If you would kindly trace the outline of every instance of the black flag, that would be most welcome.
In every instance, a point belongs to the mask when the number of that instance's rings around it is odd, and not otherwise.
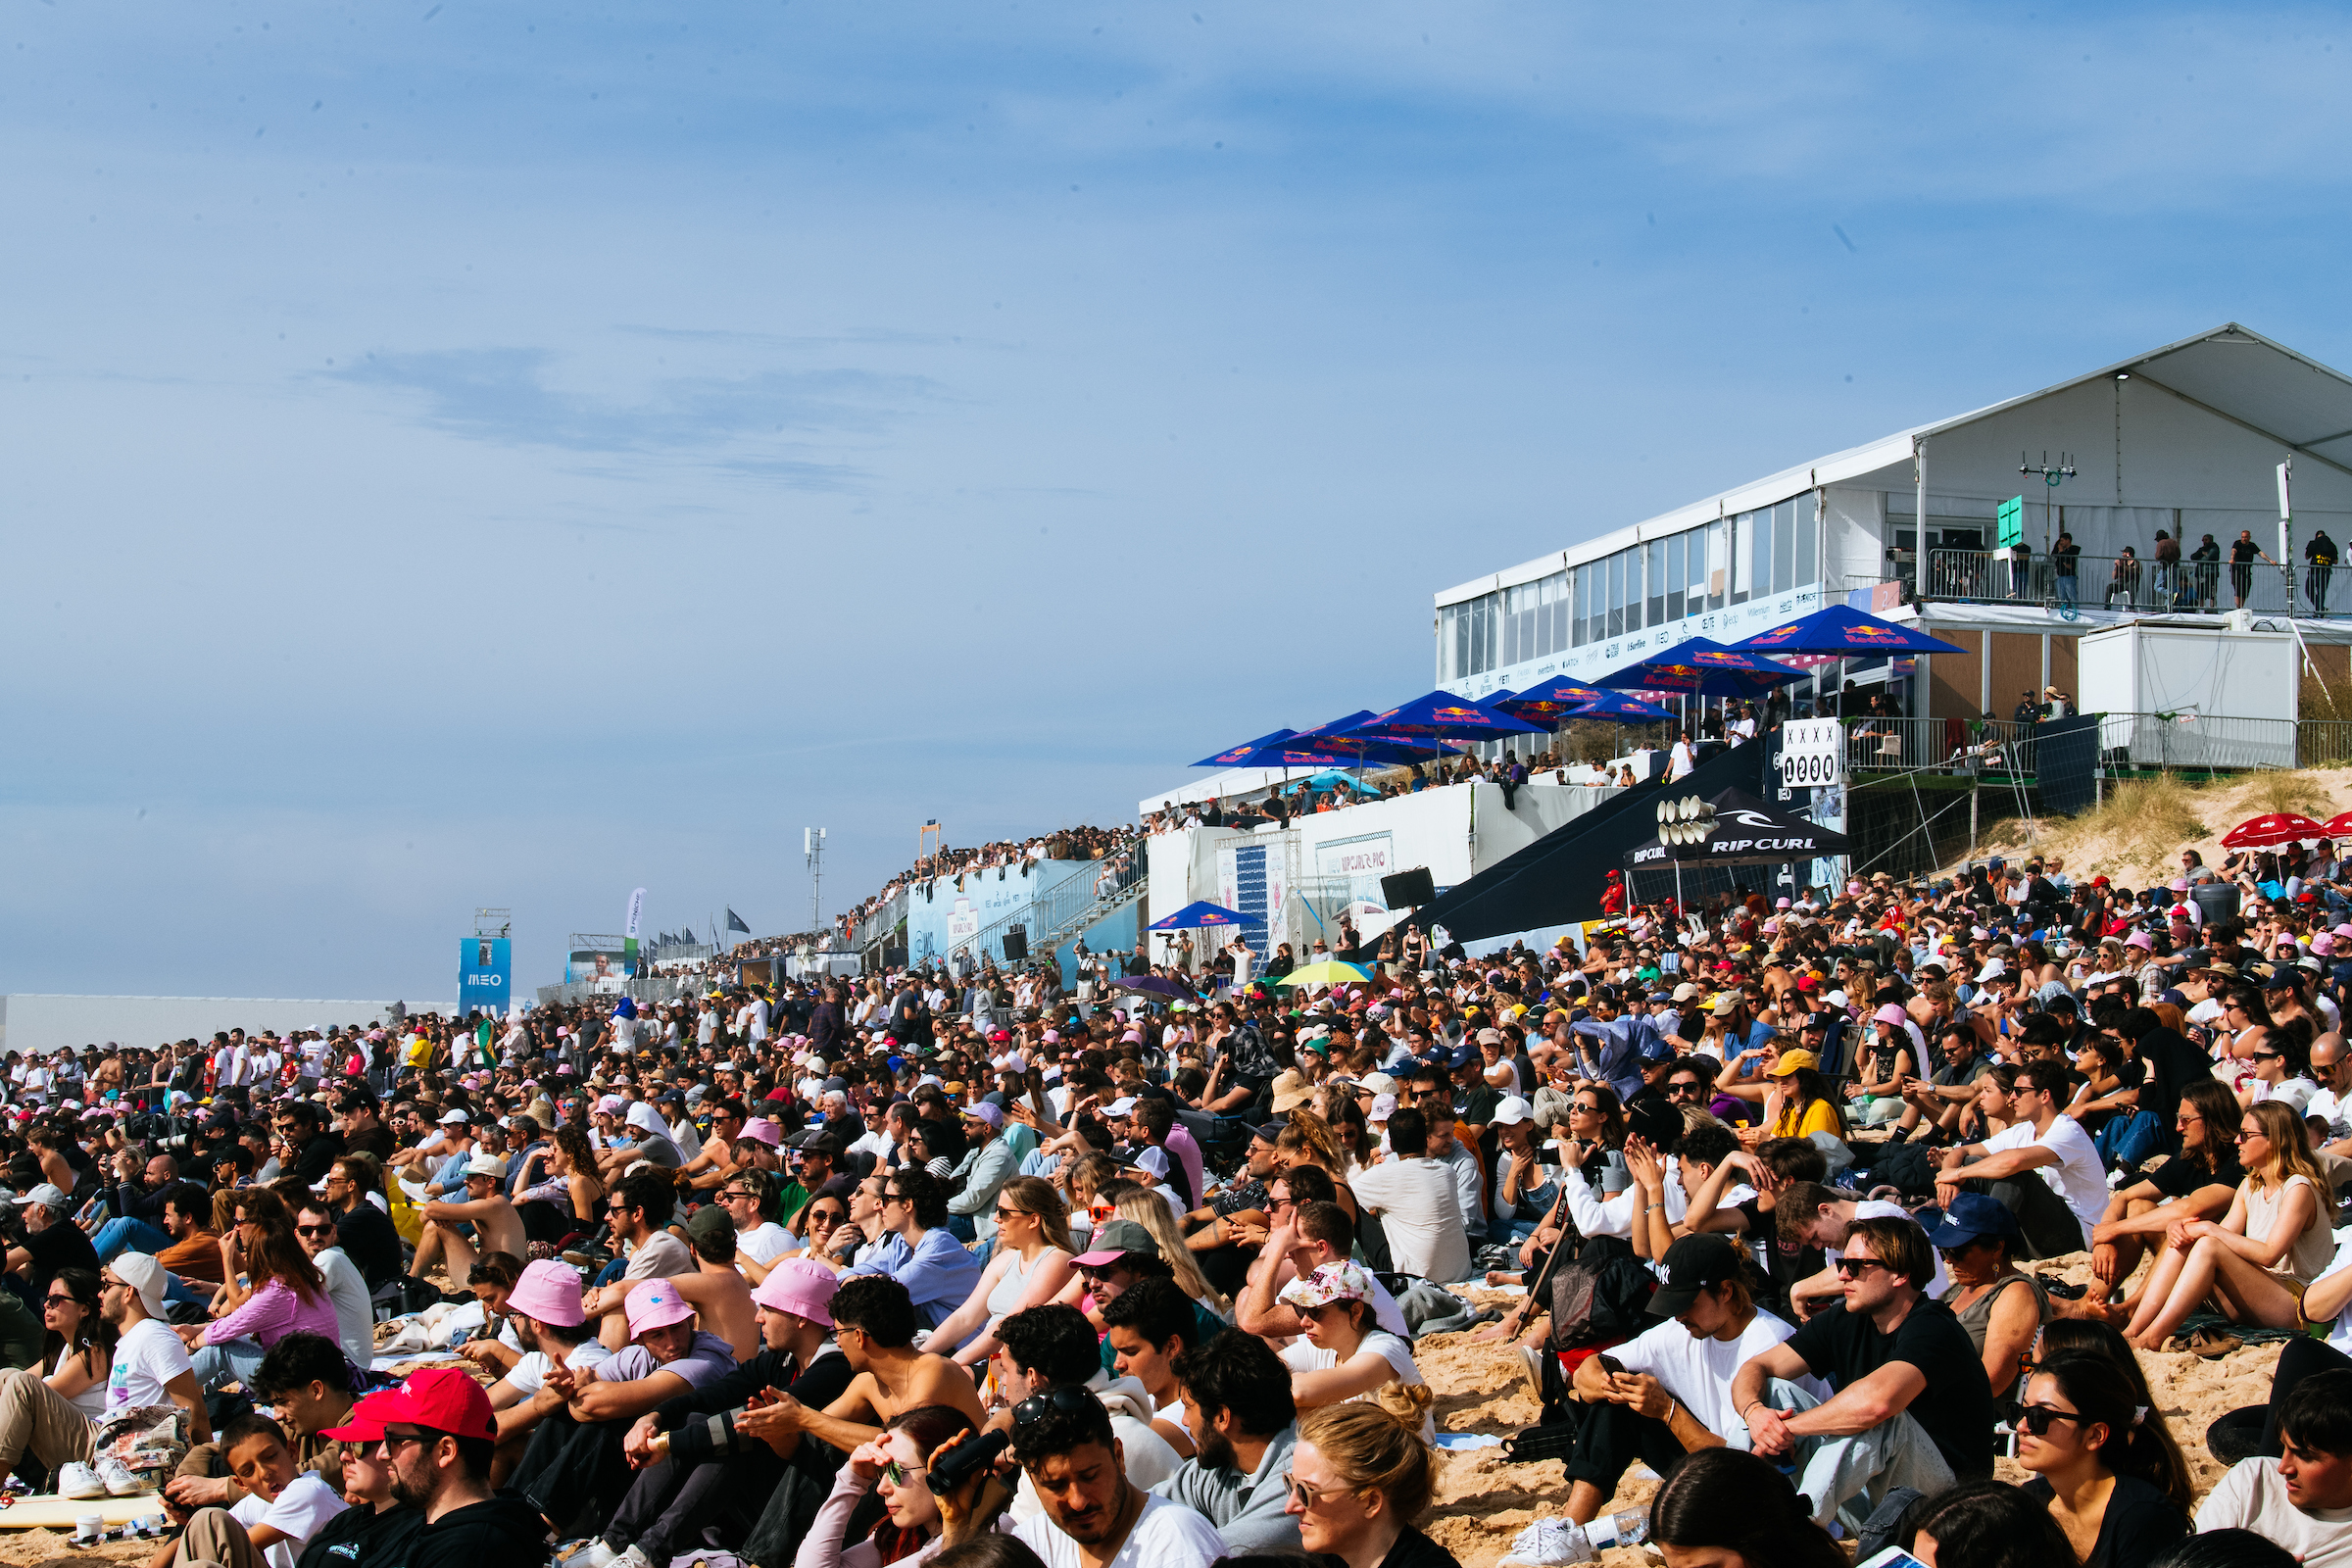
[[[692,945],[696,941],[690,928],[684,928],[681,933],[681,939],[685,944]]]
[[[726,929],[730,931],[741,931],[747,935],[751,934],[751,929],[735,911],[730,906],[726,913]]]

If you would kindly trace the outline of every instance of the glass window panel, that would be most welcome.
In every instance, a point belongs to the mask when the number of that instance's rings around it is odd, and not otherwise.
[[[1522,591],[1519,587],[1505,589],[1501,597],[1503,608],[1500,648],[1496,667],[1501,667],[1516,662],[1518,656],[1518,619],[1517,611]]]
[[[1652,626],[1661,624],[1666,614],[1666,595],[1668,575],[1666,568],[1666,548],[1663,540],[1646,545],[1646,623]]]
[[[1621,551],[1607,558],[1606,636],[1613,638],[1622,635],[1625,629],[1624,610],[1625,588],[1624,557]]]
[[[1537,653],[1540,658],[1555,652],[1554,617],[1558,595],[1559,576],[1555,574],[1542,580],[1540,584],[1537,634]]]
[[[1664,542],[1666,557],[1666,587],[1664,612],[1668,622],[1684,616],[1688,569],[1687,559],[1689,534],[1677,533]]]
[[[1570,609],[1572,633],[1572,646],[1582,646],[1591,640],[1590,619],[1593,599],[1592,584],[1592,567],[1588,564],[1576,567],[1572,575],[1572,601]]]
[[[1638,546],[1621,553],[1625,563],[1626,581],[1624,629],[1629,633],[1640,630],[1642,624],[1643,589],[1642,578],[1643,551]]]
[[[1727,598],[1729,564],[1726,520],[1719,519],[1706,525],[1706,609],[1713,611],[1723,610]]]
[[[1817,581],[1819,568],[1818,558],[1819,528],[1814,496],[1806,495],[1795,502],[1795,538],[1792,585],[1801,587]]]
[[[1797,505],[1793,500],[1780,504],[1774,508],[1772,585],[1774,593],[1786,592],[1792,584],[1795,541]]]
[[[1726,530],[1730,560],[1730,583],[1727,603],[1735,606],[1746,601],[1753,585],[1753,538],[1755,531],[1754,514],[1744,513],[1732,517]]]
[[[1538,651],[1538,624],[1541,584],[1531,583],[1519,589],[1519,609],[1516,616],[1519,630],[1516,660],[1522,662],[1534,659]]]

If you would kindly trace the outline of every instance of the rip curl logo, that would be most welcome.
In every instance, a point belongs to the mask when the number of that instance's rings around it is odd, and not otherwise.
[[[1778,826],[1771,817],[1746,808],[1731,808],[1722,813],[1725,819],[1738,822],[1746,827],[1769,830]]]

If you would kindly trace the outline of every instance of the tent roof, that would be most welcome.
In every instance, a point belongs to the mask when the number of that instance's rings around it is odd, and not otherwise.
[[[2352,474],[2352,378],[2232,321],[2034,392],[1899,431],[1737,486],[1574,547],[1456,585],[1435,595],[1440,609],[1601,557],[1633,543],[1675,533],[1721,515],[1771,505],[1817,486],[1836,485],[1910,460],[1919,442],[2073,388],[2126,374],[2292,451]]]

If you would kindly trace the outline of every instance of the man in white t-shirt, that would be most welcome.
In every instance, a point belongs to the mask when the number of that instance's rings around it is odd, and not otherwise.
[[[368,1287],[360,1269],[339,1245],[338,1212],[323,1198],[315,1198],[299,1205],[295,1215],[299,1243],[320,1271],[336,1314],[338,1343],[355,1366],[368,1367],[373,1359],[373,1309]]]
[[[1396,1109],[1388,1123],[1388,1141],[1393,1156],[1358,1172],[1348,1183],[1357,1200],[1379,1211],[1396,1270],[1443,1284],[1461,1279],[1469,1273],[1471,1258],[1454,1173],[1449,1165],[1426,1156],[1427,1122],[1419,1108]]]
[[[1638,1457],[1661,1474],[1688,1452],[1732,1442],[1745,1446],[1746,1427],[1731,1398],[1732,1381],[1742,1363],[1793,1335],[1794,1327],[1754,1305],[1741,1250],[1727,1234],[1700,1234],[1677,1240],[1664,1258],[1665,1279],[1646,1307],[1652,1317],[1668,1319],[1608,1352],[1581,1362],[1572,1382],[1587,1410],[1565,1471],[1570,1487],[1565,1512],[1577,1524],[1589,1523],[1611,1496],[1627,1467]],[[1806,1376],[1793,1381],[1817,1400],[1828,1401],[1834,1391],[1818,1377]]]
[[[579,1375],[612,1358],[613,1352],[598,1340],[586,1317],[581,1300],[582,1281],[578,1270],[551,1258],[527,1264],[508,1298],[509,1322],[523,1352],[487,1391],[496,1413],[500,1447],[518,1460],[531,1433],[548,1412],[545,1402],[532,1398],[543,1389],[550,1367],[561,1363]],[[476,1355],[477,1342],[462,1348],[470,1360],[494,1359],[499,1353],[486,1348]]]
[[[1045,1411],[1012,1427],[1012,1453],[1043,1506],[1041,1511],[1012,1532],[1051,1568],[1204,1568],[1228,1552],[1222,1537],[1208,1519],[1189,1506],[1139,1489],[1123,1470],[1122,1448],[1102,1401],[1087,1389],[1065,1385],[1049,1393]],[[994,1522],[992,1517],[967,1517],[946,1532],[947,1544],[956,1544]]]
[[[2232,1528],[2249,1530],[2278,1544],[2308,1568],[2341,1568],[2352,1563],[2352,1372],[2337,1370],[2308,1376],[2286,1395],[2279,1411],[2280,1457],[2258,1456],[2241,1461],[2226,1473],[2196,1512],[2198,1533]]]
[[[1986,1117],[2007,1122],[2005,1129],[1983,1142],[1944,1152],[1937,1186],[1938,1201],[1947,1206],[1964,1187],[1995,1197],[2015,1213],[2031,1255],[2041,1259],[2086,1249],[2092,1228],[2102,1220],[2109,1197],[2102,1164],[2088,1134],[2061,1109],[2062,1089],[2043,1080],[2054,1071],[2034,1062],[1994,1065],[1979,1077],[1979,1108]],[[2029,1170],[2039,1180],[2023,1180]]]
[[[145,1253],[123,1252],[101,1269],[100,1310],[119,1333],[109,1375],[106,1402],[108,1413],[172,1401],[188,1412],[192,1444],[211,1442],[209,1420],[186,1347],[163,1319],[167,1275],[161,1264]],[[111,1467],[128,1481],[128,1474],[113,1459],[93,1473],[89,1465],[97,1423],[49,1388],[37,1368],[0,1372],[0,1475],[10,1472],[26,1452],[53,1474],[57,1491],[69,1496],[88,1496],[93,1483],[103,1491]]]

